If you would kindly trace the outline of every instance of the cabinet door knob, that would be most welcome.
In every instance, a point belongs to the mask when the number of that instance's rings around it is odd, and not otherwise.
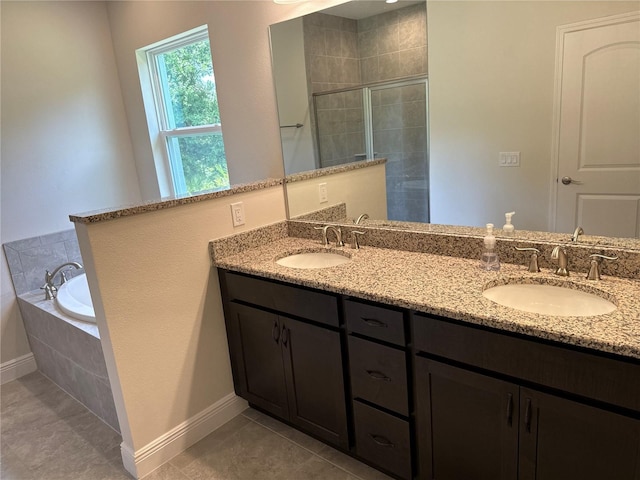
[[[394,448],[395,444],[385,437],[381,435],[373,434],[370,433],[369,435],[375,443],[381,446],[390,448]]]
[[[279,343],[280,335],[280,331],[279,326],[277,321],[275,321],[274,324],[272,331],[272,336],[277,345],[278,341]]]
[[[362,317],[362,320],[370,326],[375,327],[386,328],[389,326],[385,323],[375,319],[367,318]]]
[[[365,370],[367,374],[367,375],[376,380],[385,381],[389,382],[390,380],[391,382],[391,378],[387,376],[383,373],[379,371],[371,370]]]
[[[283,346],[287,347],[288,346],[289,336],[289,329],[288,329],[284,326],[283,325],[282,332],[282,342]]]

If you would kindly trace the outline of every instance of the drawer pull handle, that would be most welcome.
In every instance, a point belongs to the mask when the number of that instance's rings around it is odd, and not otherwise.
[[[371,370],[365,370],[367,374],[367,375],[376,380],[384,381],[389,382],[391,381],[391,378],[387,376],[383,373],[379,371]]]
[[[390,440],[383,436],[374,434],[369,434],[369,435],[375,443],[383,447],[391,448],[395,448],[395,444],[390,441]]]
[[[507,404],[506,416],[507,424],[510,425],[512,424],[513,406],[513,395],[510,393],[508,393]]]
[[[529,432],[531,431],[531,421],[532,411],[531,399],[527,398],[526,402],[525,415],[525,419],[524,419],[526,431]]]
[[[278,344],[280,337],[280,331],[279,326],[277,321],[275,321],[274,324],[272,332],[272,336],[276,344]]]
[[[388,326],[387,324],[381,321],[375,319],[367,318],[362,317],[362,320],[370,326],[374,327],[383,328],[387,328]]]

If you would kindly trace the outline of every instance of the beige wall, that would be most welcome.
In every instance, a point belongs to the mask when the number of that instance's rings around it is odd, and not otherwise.
[[[375,219],[387,219],[387,209],[385,164],[377,165],[286,184],[287,200],[289,207],[289,216],[294,217],[319,210],[337,204],[346,203],[348,217],[355,218],[364,213]],[[328,202],[324,203],[319,202],[319,183],[327,183]]]
[[[86,226],[80,224],[77,229],[92,291],[100,293],[96,303],[97,317],[122,431],[125,448],[138,452],[233,391],[221,304],[216,275],[211,273],[207,250],[208,240],[286,219],[283,189],[279,186],[268,189]],[[312,11],[315,5],[282,6],[267,2],[112,2],[107,4],[119,76],[136,158],[136,166],[144,199],[156,196],[157,188],[134,54],[137,49],[207,22],[209,27],[231,182],[237,183],[282,176],[282,158],[275,98],[269,55],[268,24]],[[238,229],[231,227],[230,202],[244,201],[247,225]]]
[[[306,71],[304,51],[303,22],[301,18],[279,24],[276,28],[270,28],[270,36],[273,47],[273,71],[277,96],[277,104],[280,123],[284,125],[293,125],[300,123],[304,127],[296,128],[280,128],[282,142],[285,175],[316,169],[316,163],[313,136],[314,127],[312,122],[306,76],[300,73]]]
[[[233,185],[271,177],[283,177],[282,153],[274,87],[272,76],[268,29],[268,25],[342,2],[329,1],[320,6],[310,2],[297,5],[276,5],[271,2],[253,1],[234,2],[228,1],[212,2],[192,1],[127,1],[108,3],[108,7],[117,64],[131,132],[142,193],[145,199],[158,198],[158,190],[141,93],[135,55],[135,50],[204,24],[208,24],[230,180]]]
[[[2,134],[0,151],[1,159],[1,243],[47,234],[72,228],[68,220],[68,213],[136,202],[141,199],[113,52],[105,3],[99,2],[23,2],[1,1],[1,112]],[[4,255],[0,255],[0,301],[1,331],[0,364],[27,354],[29,350]]]
[[[480,226],[490,221],[500,227],[504,224],[504,213],[515,210],[514,223],[518,229],[548,230],[548,207],[551,184],[551,143],[555,56],[556,26],[640,9],[640,2],[506,1],[434,1],[428,3],[431,222]],[[511,151],[521,151],[521,168],[498,168],[498,154]]]
[[[78,224],[77,228],[82,254],[90,268],[88,274],[97,314],[97,320],[122,430],[124,444],[136,451],[155,440],[184,421],[192,417],[233,391],[224,323],[217,276],[210,266],[207,243],[213,239],[285,219],[285,209],[281,185],[264,190],[236,195],[89,225]],[[230,202],[244,202],[247,225],[234,229],[231,223]]]

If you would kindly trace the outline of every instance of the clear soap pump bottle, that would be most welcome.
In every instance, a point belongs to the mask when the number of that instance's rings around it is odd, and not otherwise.
[[[489,271],[496,271],[500,270],[500,264],[498,256],[495,251],[496,241],[493,231],[494,225],[489,222],[486,226],[487,230],[486,235],[484,238],[484,250],[481,257],[480,267],[484,270]]]

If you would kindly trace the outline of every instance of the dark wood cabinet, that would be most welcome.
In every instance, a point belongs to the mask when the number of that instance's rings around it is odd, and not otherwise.
[[[424,351],[427,356],[434,352],[450,355],[453,365],[440,356],[436,358],[415,357],[416,423],[420,479],[457,480],[475,479],[526,480],[599,480],[603,479],[640,480],[640,422],[638,413],[615,407],[616,398],[608,394],[614,405],[600,405],[588,398],[578,399],[566,391],[579,390],[599,391],[602,387],[588,385],[592,383],[605,383],[615,388],[619,380],[614,373],[609,378],[593,377],[592,365],[601,365],[619,360],[604,358],[590,359],[589,354],[581,352],[564,353],[569,360],[574,355],[582,355],[583,366],[570,361],[554,363],[554,372],[547,372],[545,365],[528,365],[518,356],[522,352],[535,354],[535,343],[517,338],[502,338],[500,334],[435,319],[417,318],[427,321],[414,330],[419,338],[426,331],[430,336],[416,339],[418,345],[434,346],[432,351]],[[542,385],[534,389],[525,380],[533,372],[541,378],[566,378],[564,391],[551,392]],[[495,365],[495,370],[508,369],[517,375],[508,379],[498,373],[479,369],[477,364],[459,364],[460,359],[479,358],[479,363]],[[512,358],[515,362],[504,366],[498,361],[505,351],[499,348],[512,340],[521,347],[519,353],[511,349],[505,363]],[[618,375],[627,376],[631,364],[618,368]],[[482,355],[487,349],[493,352],[489,360]],[[628,401],[627,394],[616,403]],[[608,364],[611,373],[617,371]],[[637,385],[629,385],[630,391]],[[547,350],[549,345],[540,345]]]
[[[241,371],[236,386],[237,393],[251,403],[282,418],[288,418],[288,403],[286,381],[281,342],[282,328],[279,317],[274,314],[239,304],[231,304],[227,314],[227,330],[234,338],[237,368]]]
[[[625,416],[612,412],[527,388],[520,388],[520,408],[521,416],[520,431],[519,480],[563,480],[573,478],[583,480],[600,480],[604,479],[629,480],[640,480],[640,420]]]
[[[393,308],[346,298],[344,305],[345,317],[348,335],[349,367],[354,423],[354,446],[356,454],[379,468],[404,480],[413,478],[412,457],[412,440],[410,419],[409,384],[407,378],[407,357],[405,327],[405,312]]]
[[[235,392],[255,406],[402,480],[640,480],[640,361],[461,322],[253,276],[219,270]]]
[[[317,324],[296,319],[252,305],[245,305],[244,290],[238,290],[233,293],[234,300],[229,301],[228,295],[225,301],[225,319],[230,350],[236,393],[254,405],[334,445],[345,448],[349,446],[341,336],[340,332]],[[270,305],[274,304],[264,292],[256,294],[255,285],[251,285],[252,278],[229,274],[235,283],[245,285],[248,299],[264,298]],[[337,310],[333,316],[324,311],[322,318],[335,318],[337,324]],[[227,290],[223,273],[223,290]]]
[[[518,432],[519,419],[518,400],[518,387],[513,384],[438,362],[418,357],[416,361],[417,426],[420,478],[450,480],[511,480],[517,478]]]
[[[289,421],[333,444],[348,447],[348,429],[340,334],[334,331],[287,318],[280,317],[283,330],[281,340],[284,356],[284,366],[288,393]]]

